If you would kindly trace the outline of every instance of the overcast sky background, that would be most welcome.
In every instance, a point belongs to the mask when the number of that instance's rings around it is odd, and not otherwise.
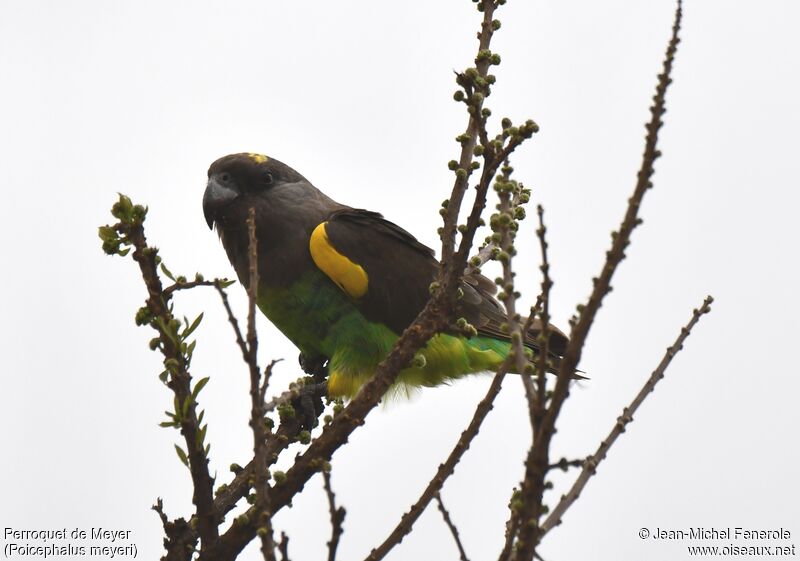
[[[264,152],[294,167],[337,201],[379,211],[437,248],[438,206],[453,182],[445,163],[459,152],[453,139],[466,124],[463,107],[453,102],[453,70],[472,64],[479,15],[467,0],[428,2],[105,2],[0,2],[0,151],[5,188],[0,213],[2,311],[0,525],[27,528],[106,526],[131,530],[142,560],[160,556],[162,531],[151,506],[160,495],[170,517],[190,514],[190,479],[172,450],[179,434],[157,427],[172,396],[157,380],[161,361],[146,348],[152,333],[132,321],[146,294],[133,261],[104,256],[96,232],[119,191],[150,207],[146,232],[174,273],[233,276],[224,251],[203,220],[201,202],[208,164],[225,153]],[[707,293],[717,301],[580,499],[540,549],[544,559],[683,560],[686,543],[641,541],[638,528],[736,527],[789,529],[800,546],[798,318],[798,171],[800,9],[795,1],[688,1],[654,185],[641,210],[644,219],[590,335],[581,366],[593,379],[573,391],[563,413],[553,456],[579,457],[591,453]],[[497,14],[503,24],[493,48],[504,57],[489,104],[496,117],[535,118],[542,131],[513,158],[517,173],[546,209],[554,290],[551,314],[563,329],[577,302],[585,301],[632,189],[643,145],[644,123],[672,22],[673,1],[512,1]],[[375,411],[334,458],[333,483],[347,514],[339,559],[359,560],[391,530],[452,447],[491,380],[478,376]],[[521,478],[530,435],[521,383],[511,376],[479,436],[442,492],[472,560],[494,559],[502,543],[510,490]],[[191,317],[204,310],[193,374],[212,378],[203,395],[213,469],[225,483],[230,462],[246,462],[252,446],[246,372],[215,293],[201,290],[177,297],[177,310]],[[289,534],[292,560],[320,559],[329,535],[327,507],[318,477],[274,523]],[[456,548],[434,507],[389,559],[457,559]],[[273,378],[276,392],[297,376],[296,349],[260,317],[261,361],[284,357]],[[533,220],[528,220],[520,237],[519,284],[529,305],[539,287]],[[244,311],[243,291],[233,287],[234,304]],[[260,558],[252,546],[241,558]]]

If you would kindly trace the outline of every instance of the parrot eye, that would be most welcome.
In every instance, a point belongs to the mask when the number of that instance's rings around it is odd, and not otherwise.
[[[226,172],[223,172],[218,176],[220,180],[221,181],[225,183],[229,182],[231,178],[230,173]]]
[[[269,185],[273,183],[273,177],[271,173],[268,172],[264,174],[263,179],[265,185]]]

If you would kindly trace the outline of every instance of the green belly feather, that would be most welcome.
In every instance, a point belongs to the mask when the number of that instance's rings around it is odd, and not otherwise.
[[[328,387],[329,395],[352,397],[373,374],[378,364],[391,350],[399,336],[383,324],[367,321],[344,292],[318,270],[306,274],[288,288],[260,287],[258,305],[262,312],[306,355],[330,358]],[[437,334],[419,353],[424,359],[401,371],[395,389],[409,392],[416,386],[434,386],[468,374],[495,369],[509,351],[509,342],[478,336],[470,339],[446,334]]]

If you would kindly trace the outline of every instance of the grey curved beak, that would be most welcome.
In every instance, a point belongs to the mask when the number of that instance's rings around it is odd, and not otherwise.
[[[218,209],[228,204],[237,198],[238,194],[235,190],[229,188],[221,184],[213,177],[209,179],[203,198],[203,210],[206,221],[210,229],[213,229],[216,213]]]

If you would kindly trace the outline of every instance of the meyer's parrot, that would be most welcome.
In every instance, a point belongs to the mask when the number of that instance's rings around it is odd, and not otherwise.
[[[437,273],[438,263],[432,251],[403,229],[374,212],[353,208],[333,201],[292,168],[276,160],[259,154],[246,153],[224,156],[210,165],[203,203],[204,216],[211,229],[214,225],[240,281],[247,287],[249,275],[247,214],[252,206],[255,210],[259,281],[256,305],[301,351],[301,362],[308,364],[327,364],[327,392],[330,397],[351,397],[371,377],[380,361],[387,355],[402,332],[421,311],[429,297],[429,288]],[[477,335],[468,337],[455,332],[436,334],[419,353],[425,357],[399,373],[395,388],[409,389],[418,386],[435,386],[469,374],[496,369],[510,350],[509,336],[501,330],[507,314],[494,298],[495,283],[477,273],[463,278],[459,313],[477,329]],[[564,351],[567,339],[561,331],[550,326],[549,349],[555,362]],[[536,337],[541,324],[535,324],[524,340],[525,346],[537,350]]]

